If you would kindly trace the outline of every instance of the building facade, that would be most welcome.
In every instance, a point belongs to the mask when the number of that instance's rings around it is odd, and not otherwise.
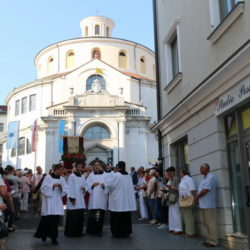
[[[154,52],[142,45],[128,40],[111,37],[115,24],[111,19],[100,16],[84,18],[80,24],[82,32],[82,37],[63,41],[49,46],[41,50],[35,57],[35,65],[37,69],[37,80],[14,89],[6,98],[6,102],[9,108],[8,122],[19,120],[20,124],[18,153],[14,150],[4,150],[4,164],[15,164],[19,168],[30,167],[41,165],[47,172],[53,163],[59,162],[62,154],[59,149],[59,142],[62,135],[77,136],[84,136],[84,147],[87,159],[87,164],[96,158],[100,159],[105,163],[109,162],[115,164],[120,160],[126,161],[128,166],[148,166],[149,162],[155,162],[158,154],[157,139],[150,129],[156,120],[156,100],[155,63]],[[36,151],[32,152],[31,148],[32,132],[32,126],[37,119]],[[64,121],[63,134],[60,125],[60,121]]]
[[[173,164],[177,169],[183,166],[188,166],[197,186],[202,177],[199,171],[201,164],[207,162],[211,167],[211,171],[218,179],[217,220],[218,235],[221,243],[233,249],[249,249],[248,244],[250,236],[250,164],[250,39],[250,1],[222,0],[199,1],[195,0],[186,1],[154,0],[154,6],[157,62],[160,67],[157,67],[159,80],[158,96],[159,120],[153,131],[160,130],[163,162],[165,168]],[[202,224],[197,212],[197,224],[202,233]]]
[[[0,105],[0,166],[2,163],[2,156],[3,148],[2,139],[6,133],[7,129],[7,106],[5,105]]]

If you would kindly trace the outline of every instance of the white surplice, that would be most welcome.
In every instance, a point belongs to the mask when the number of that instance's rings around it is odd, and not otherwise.
[[[62,199],[62,197],[66,195],[67,193],[67,185],[64,178],[62,177],[58,178],[54,178],[50,175],[47,175],[44,180],[41,187],[42,199],[42,205],[41,214],[42,216],[53,215],[64,215],[64,209]],[[61,189],[57,187],[53,188],[54,183],[55,184],[61,184],[62,188],[63,189]]]
[[[68,186],[68,190],[67,209],[70,210],[81,209],[85,209],[86,207],[84,197],[85,192],[83,189],[83,188],[87,189],[87,186],[86,181],[84,176],[78,176],[74,173],[72,173],[68,178],[67,182]],[[73,205],[69,198],[71,198],[75,199],[75,205]]]
[[[89,176],[87,180],[88,191],[90,194],[88,209],[100,209],[107,210],[107,202],[108,196],[104,189],[105,188],[100,187],[100,185],[96,186],[93,188],[92,189],[92,184],[96,182],[100,183],[101,184],[105,182],[105,179],[111,174],[104,173],[104,172],[101,174],[96,174],[94,173],[90,175]]]
[[[106,179],[105,184],[105,190],[109,195],[108,209],[113,212],[122,212],[135,211],[137,210],[133,183],[130,175],[120,174],[122,173],[118,172],[113,174],[110,178]]]

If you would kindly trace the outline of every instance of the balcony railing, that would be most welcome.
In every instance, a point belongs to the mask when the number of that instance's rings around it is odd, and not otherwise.
[[[131,109],[129,110],[125,113],[129,116],[139,116],[140,114],[140,109]]]
[[[63,109],[54,109],[53,111],[53,115],[56,116],[66,116],[67,115],[67,111]]]

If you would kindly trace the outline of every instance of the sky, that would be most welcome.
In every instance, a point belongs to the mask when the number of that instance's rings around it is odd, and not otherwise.
[[[14,88],[36,80],[36,69],[34,65],[34,58],[39,51],[51,44],[64,40],[81,37],[80,21],[85,17],[99,15],[111,18],[116,24],[112,35],[113,37],[127,39],[142,44],[154,51],[153,19],[152,0],[127,0],[123,1],[119,0],[0,0],[0,78],[0,105],[5,104],[5,98]]]

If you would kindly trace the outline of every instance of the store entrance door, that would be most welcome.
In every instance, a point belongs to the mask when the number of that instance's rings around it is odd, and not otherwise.
[[[248,235],[248,242],[250,242],[250,135],[248,135],[248,136],[244,138],[245,151],[244,154],[246,154],[242,157],[244,157],[246,166],[245,167],[245,177],[243,180],[245,187],[245,203],[246,219],[245,217],[247,229]]]

